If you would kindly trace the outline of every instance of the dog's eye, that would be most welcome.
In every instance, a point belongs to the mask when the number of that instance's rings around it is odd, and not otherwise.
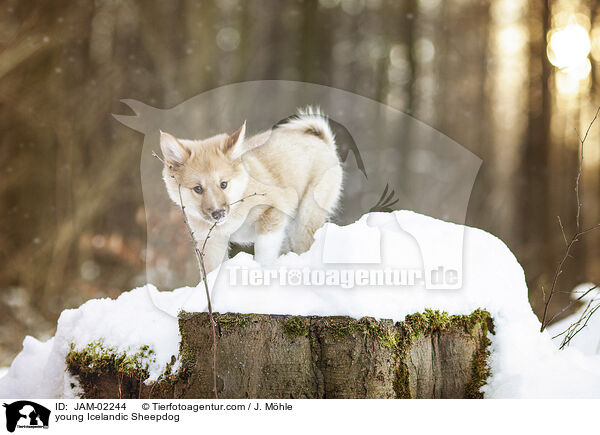
[[[221,189],[225,189],[227,187],[228,183],[226,181],[222,181],[220,184]]]
[[[198,194],[202,194],[203,192],[203,188],[200,186],[196,186],[192,189]]]

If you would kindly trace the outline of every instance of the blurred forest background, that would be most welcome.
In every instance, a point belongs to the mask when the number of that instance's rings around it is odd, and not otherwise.
[[[52,336],[59,312],[95,297],[112,297],[145,281],[145,220],[139,169],[143,136],[118,123],[110,113],[131,113],[118,100],[129,97],[160,108],[169,108],[197,94],[220,85],[249,80],[278,79],[306,81],[347,90],[403,110],[439,130],[484,159],[469,205],[467,223],[494,233],[509,245],[526,271],[532,305],[539,316],[543,309],[541,285],[548,289],[565,244],[557,219],[559,215],[568,235],[574,231],[576,202],[574,188],[579,156],[578,132],[583,134],[600,103],[600,4],[590,0],[316,0],[122,1],[116,0],[31,2],[3,0],[0,11],[0,366],[9,364],[27,333],[42,339]],[[551,315],[569,303],[569,290],[582,281],[600,282],[600,232],[589,233],[573,252],[560,281],[560,293],[552,300]],[[600,222],[600,123],[592,128],[586,142],[582,184],[583,228]]]

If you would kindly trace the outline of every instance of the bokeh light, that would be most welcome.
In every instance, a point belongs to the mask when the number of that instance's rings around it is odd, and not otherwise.
[[[568,25],[552,30],[548,35],[547,55],[550,62],[559,69],[556,76],[556,84],[559,91],[564,94],[576,94],[579,90],[581,82],[586,80],[591,71],[591,64],[588,57],[592,47],[588,30],[573,19]]]
[[[591,43],[589,35],[585,28],[577,24],[569,24],[568,26],[552,31],[549,36],[548,53],[548,58],[553,65],[561,69],[566,68],[577,68],[580,64],[584,63],[591,49]]]

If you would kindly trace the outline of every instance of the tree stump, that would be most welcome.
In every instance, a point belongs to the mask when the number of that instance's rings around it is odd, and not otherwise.
[[[493,325],[487,311],[478,310],[469,315],[451,316],[436,311],[426,310],[406,317],[405,321],[395,323],[366,317],[359,320],[340,316],[329,317],[215,313],[217,325],[217,387],[220,398],[482,398],[479,390],[487,378],[488,330]],[[173,374],[169,370],[156,382],[145,384],[148,373],[139,365],[128,366],[116,355],[114,364],[104,355],[102,364],[90,364],[90,356],[83,351],[72,351],[67,358],[69,372],[79,377],[85,398],[213,398],[212,349],[212,333],[207,313],[181,313],[179,320],[181,336],[180,352],[181,368]]]

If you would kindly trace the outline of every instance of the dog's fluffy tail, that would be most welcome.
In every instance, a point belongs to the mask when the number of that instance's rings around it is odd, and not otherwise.
[[[284,123],[277,126],[280,129],[291,129],[316,136],[322,140],[328,145],[335,148],[336,147],[335,136],[331,129],[327,118],[318,107],[307,106],[307,108],[299,109],[297,114],[290,118]]]

